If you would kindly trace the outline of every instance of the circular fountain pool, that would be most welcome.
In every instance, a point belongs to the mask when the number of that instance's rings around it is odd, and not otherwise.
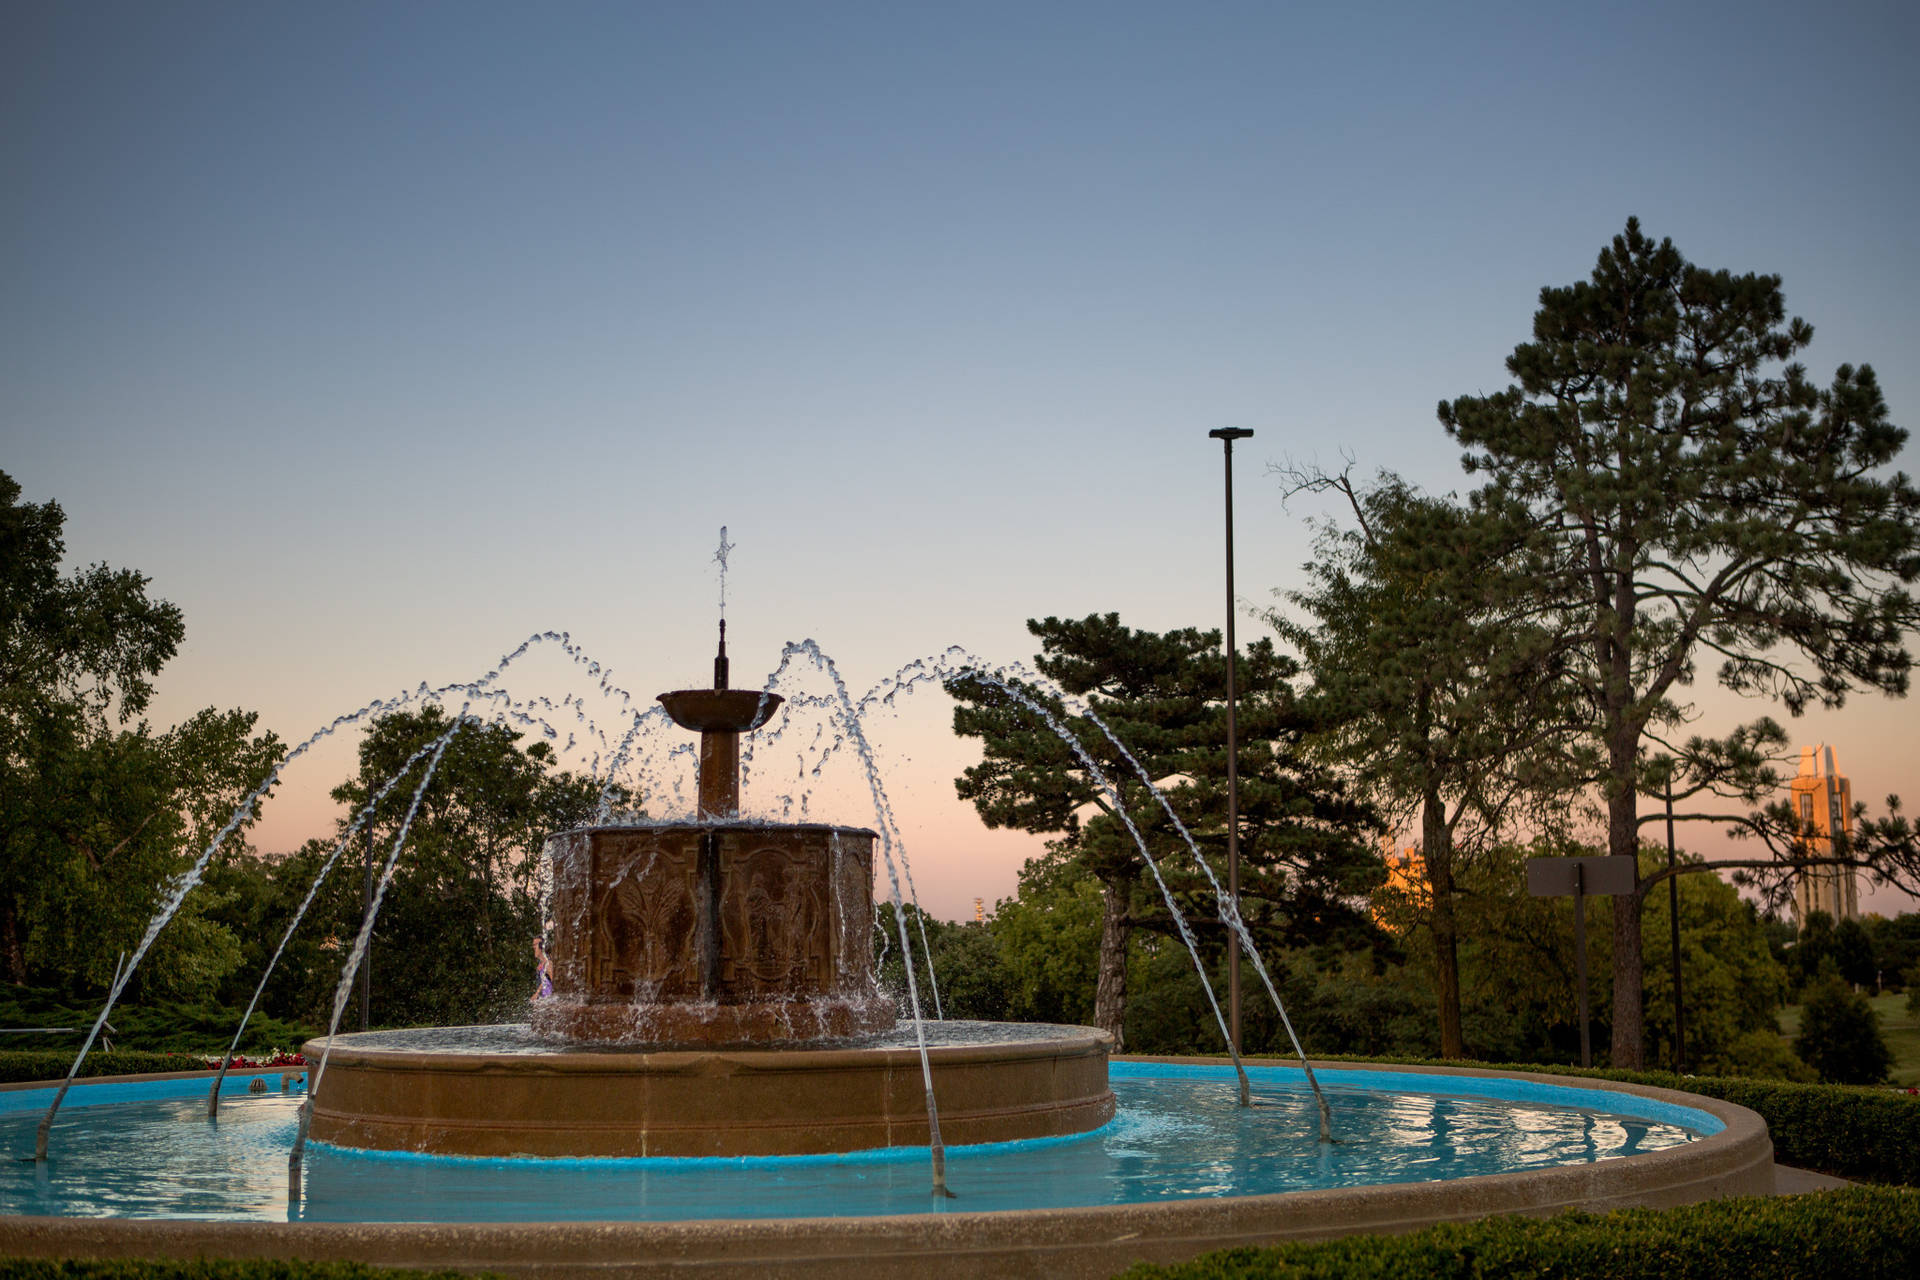
[[[269,1072],[265,1094],[247,1092],[255,1076],[233,1076],[217,1123],[205,1118],[205,1077],[77,1085],[53,1129],[51,1160],[0,1162],[0,1255],[300,1257],[529,1274],[760,1275],[858,1276],[1110,1275],[1136,1260],[1175,1261],[1214,1248],[1416,1226],[1502,1213],[1665,1205],[1772,1190],[1772,1147],[1757,1115],[1715,1100],[1637,1087],[1505,1073],[1318,1065],[1334,1104],[1340,1142],[1329,1148],[1315,1141],[1315,1110],[1297,1068],[1251,1067],[1258,1107],[1241,1111],[1226,1063],[1115,1061],[1111,1080],[1121,1108],[1113,1122],[1081,1136],[948,1149],[952,1201],[930,1197],[924,1147],[820,1157],[682,1160],[470,1159],[309,1147],[302,1198],[288,1205],[286,1161],[298,1100]],[[29,1152],[50,1088],[0,1088],[0,1145],[11,1157]]]
[[[312,1147],[301,1200],[287,1204],[285,1158],[295,1128],[298,1094],[244,1092],[252,1077],[242,1077],[216,1122],[206,1120],[200,1080],[77,1088],[52,1133],[53,1158],[45,1168],[10,1161],[0,1173],[0,1201],[17,1214],[344,1222],[636,1221],[867,1216],[952,1211],[1055,1209],[1467,1178],[1605,1161],[1682,1146],[1722,1131],[1723,1122],[1707,1112],[1661,1100],[1507,1080],[1394,1076],[1372,1071],[1327,1070],[1322,1077],[1339,1120],[1340,1142],[1329,1147],[1316,1142],[1316,1110],[1297,1070],[1253,1067],[1256,1107],[1239,1108],[1230,1070],[1183,1064],[1117,1063],[1111,1074],[1121,1112],[1110,1124],[1084,1136],[953,1147],[948,1156],[955,1201],[929,1202],[924,1148],[898,1148],[843,1156],[704,1159],[475,1159]],[[46,1099],[33,1090],[0,1095],[0,1141],[10,1151],[27,1150]]]

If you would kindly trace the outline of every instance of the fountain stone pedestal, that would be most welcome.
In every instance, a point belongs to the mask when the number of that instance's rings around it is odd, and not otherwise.
[[[842,1038],[884,1030],[895,1023],[895,1002],[875,990],[871,969],[873,832],[823,825],[769,827],[745,824],[689,824],[657,827],[605,827],[568,831],[553,838],[553,999],[536,1002],[531,1020],[535,1033],[548,1038],[616,1044],[738,1046]]]

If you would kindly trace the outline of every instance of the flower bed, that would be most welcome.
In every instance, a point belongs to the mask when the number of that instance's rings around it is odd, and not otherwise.
[[[257,1070],[292,1067],[306,1067],[307,1061],[302,1053],[274,1048],[268,1054],[260,1056],[235,1055],[225,1061],[228,1069]],[[203,1058],[208,1070],[218,1070],[222,1064],[222,1058],[219,1054]]]

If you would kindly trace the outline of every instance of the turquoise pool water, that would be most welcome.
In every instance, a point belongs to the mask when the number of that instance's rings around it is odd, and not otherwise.
[[[1686,1143],[1722,1128],[1708,1113],[1629,1095],[1496,1079],[1332,1070],[1319,1073],[1334,1111],[1337,1145],[1318,1144],[1315,1107],[1298,1069],[1250,1068],[1258,1106],[1239,1109],[1229,1068],[1115,1062],[1111,1074],[1120,1114],[1101,1130],[1069,1138],[948,1149],[949,1201],[931,1199],[926,1149],[898,1149],[847,1156],[682,1160],[490,1160],[369,1153],[311,1145],[300,1202],[288,1205],[286,1162],[301,1094],[281,1094],[278,1072],[232,1076],[217,1122],[205,1117],[205,1080],[75,1086],[54,1125],[46,1164],[32,1162],[34,1132],[52,1090],[0,1091],[0,1213],[29,1215],[374,1222],[645,1220],[872,1215],[1068,1207],[1454,1178],[1612,1159]],[[247,1092],[254,1078],[267,1081],[269,1093]]]

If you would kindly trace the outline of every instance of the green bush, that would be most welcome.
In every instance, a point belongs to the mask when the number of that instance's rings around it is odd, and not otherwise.
[[[1878,1018],[1868,1001],[1832,972],[1825,972],[1807,989],[1800,1029],[1793,1042],[1794,1052],[1818,1071],[1823,1081],[1839,1084],[1874,1084],[1885,1080],[1893,1059],[1879,1028]]]
[[[1603,1215],[1572,1212],[1549,1218],[1498,1217],[1470,1223],[1444,1224],[1401,1236],[1357,1236],[1326,1242],[1228,1250],[1172,1266],[1138,1265],[1124,1273],[1125,1280],[1441,1280],[1504,1276],[1551,1276],[1561,1280],[1767,1280],[1802,1276],[1910,1277],[1920,1249],[1920,1190],[1863,1187],[1795,1196],[1721,1200],[1662,1210],[1631,1209]]]

